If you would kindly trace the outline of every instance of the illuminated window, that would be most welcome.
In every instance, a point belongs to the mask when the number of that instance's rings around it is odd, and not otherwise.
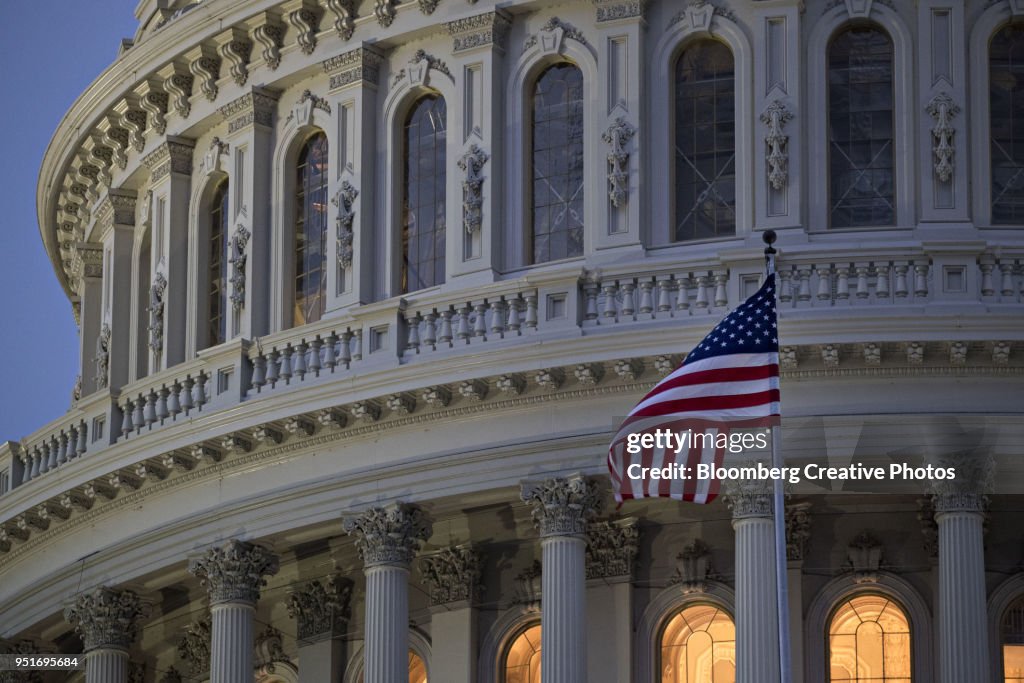
[[[584,235],[584,122],[583,77],[579,68],[570,63],[560,63],[549,67],[537,78],[533,91],[531,132],[532,138],[532,263],[540,263],[582,255]]]
[[[431,95],[420,98],[412,107],[404,125],[405,160],[403,171],[402,292],[410,292],[441,284],[445,279],[446,104],[443,97]]]
[[[1024,224],[1024,117],[1020,114],[1024,106],[1024,25],[1008,25],[995,34],[990,43],[989,66],[991,185],[992,219],[993,224]]]
[[[328,155],[328,142],[324,133],[318,132],[308,139],[300,151],[297,167],[295,200],[296,212],[294,235],[294,271],[295,275],[293,324],[297,326],[320,320],[326,304],[326,267]]]
[[[537,623],[520,632],[511,643],[504,659],[503,675],[502,683],[541,683],[541,625]]]
[[[1004,613],[1001,625],[1001,640],[1003,655],[1003,670],[1005,683],[1024,683],[1024,598],[1018,600]]]
[[[677,241],[708,238],[735,234],[735,79],[734,58],[728,47],[716,40],[700,40],[686,48],[678,59],[675,76],[675,178],[676,213],[674,237]]]
[[[734,683],[736,666],[735,626],[730,615],[714,605],[694,605],[684,609],[671,618],[664,628],[661,639],[660,660],[661,683]]]
[[[853,26],[839,33],[831,42],[828,53],[828,94],[830,227],[836,228],[895,225],[893,72],[894,52],[892,41],[882,30],[868,26]]]
[[[887,598],[875,595],[860,595],[838,606],[831,619],[828,634],[830,683],[911,683],[911,637],[908,617],[900,606]]]
[[[228,182],[224,181],[217,187],[210,205],[209,227],[207,318],[208,322],[207,333],[207,345],[212,346],[222,343],[227,340],[227,292],[228,186]]]
[[[428,683],[428,679],[426,667],[424,661],[417,654],[410,650],[409,653],[409,683]],[[366,679],[364,674],[363,680]]]

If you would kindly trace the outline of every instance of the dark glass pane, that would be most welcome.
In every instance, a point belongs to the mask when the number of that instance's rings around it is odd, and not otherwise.
[[[831,42],[828,55],[828,83],[830,227],[857,227],[894,225],[895,213],[893,134],[893,49],[890,38],[879,29],[871,27],[851,27],[838,34]]]
[[[319,131],[307,141],[300,152],[297,167],[295,204],[296,208],[294,263],[295,280],[294,291],[294,326],[320,321],[326,301],[326,279],[324,275],[326,263],[328,162],[328,145],[326,135]]]
[[[715,40],[701,40],[686,48],[677,61],[675,79],[675,214],[674,239],[678,241],[735,235],[735,85],[733,56],[727,46]]]
[[[583,74],[574,64],[562,63],[547,68],[538,78],[534,86],[532,109],[532,258],[534,264],[583,255]]]
[[[992,223],[997,224],[1024,224],[1024,24],[1009,24],[995,34],[990,45],[989,67],[990,99],[990,143]]]
[[[410,292],[444,283],[445,276],[446,103],[442,96],[428,95],[414,103],[407,117],[404,128],[403,201],[402,236],[402,292]]]
[[[207,334],[207,346],[214,346],[227,340],[227,290],[228,274],[228,182],[224,181],[217,188],[210,204],[208,257]]]

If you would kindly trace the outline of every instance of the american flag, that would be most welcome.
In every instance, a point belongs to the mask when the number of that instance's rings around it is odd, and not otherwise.
[[[775,294],[775,277],[772,273],[759,290],[722,320],[686,357],[679,368],[663,379],[638,403],[624,420],[609,447],[608,465],[616,501],[646,497],[664,497],[704,504],[715,500],[721,483],[715,479],[698,480],[696,474],[699,463],[722,465],[726,449],[715,437],[735,430],[778,425],[780,410],[778,339]],[[690,439],[692,445],[677,452],[672,448],[633,448],[637,453],[627,452],[629,434],[651,433],[660,429],[676,433],[707,434],[711,438]],[[645,468],[686,467],[689,477],[631,479],[628,475],[628,468],[636,463]]]

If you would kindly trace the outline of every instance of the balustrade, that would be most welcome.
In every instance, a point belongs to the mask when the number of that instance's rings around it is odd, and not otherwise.
[[[471,299],[455,303],[427,304],[413,307],[405,313],[404,320],[406,332],[404,354],[412,355],[470,344],[476,344],[521,335],[538,329],[538,295],[535,289],[496,294],[479,299]]]
[[[324,375],[329,376],[346,370],[363,358],[363,339],[362,330],[346,326],[339,326],[316,331],[302,330],[290,330],[268,339],[258,340],[251,346],[249,356],[252,367],[251,386],[247,389],[250,394],[265,392],[280,387],[302,383]]]
[[[121,417],[119,436],[123,438],[150,427],[171,423],[189,416],[193,412],[199,410],[210,401],[210,388],[211,375],[208,371],[200,370],[194,373],[189,373],[179,379],[172,379],[138,390],[125,390],[115,404]]]
[[[50,424],[23,440],[19,456],[21,463],[21,475],[18,480],[11,483],[16,486],[25,484],[46,473],[57,469],[105,445],[101,438],[102,434],[90,434],[97,427],[101,430],[106,418],[106,402],[93,399],[75,407],[58,421]]]

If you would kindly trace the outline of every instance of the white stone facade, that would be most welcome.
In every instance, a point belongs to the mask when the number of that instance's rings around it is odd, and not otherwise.
[[[794,496],[788,503],[790,608],[795,682],[828,681],[828,624],[842,601],[865,593],[895,600],[910,622],[913,682],[1003,681],[1003,617],[1024,594],[1024,548],[1014,483],[998,466],[1024,455],[1024,225],[995,224],[991,207],[988,43],[995,32],[1024,13],[1019,1],[591,0],[559,3],[477,0],[206,0],[196,3],[142,1],[137,38],[72,106],[43,159],[37,201],[41,235],[80,324],[81,379],[69,412],[0,452],[0,648],[89,653],[88,682],[269,680],[392,683],[403,679],[411,650],[435,683],[499,683],[510,643],[525,627],[541,621],[546,683],[648,683],[662,678],[661,640],[669,619],[687,605],[716,605],[737,623],[738,682],[763,683],[773,657],[759,637],[770,622],[769,516],[752,500],[696,506],[652,499],[613,510],[604,464],[614,423],[725,314],[757,288],[763,271],[761,233],[777,230],[785,455],[841,461],[891,452],[996,463],[994,490],[982,476],[964,489],[881,497],[865,494]],[[893,48],[893,224],[868,228],[830,228],[827,50],[837,31],[848,25],[881,27]],[[735,236],[675,242],[674,71],[680,52],[703,38],[727,45],[735,63]],[[545,66],[574,63],[583,74],[582,255],[534,265],[530,257],[531,87]],[[402,293],[402,127],[411,105],[425,93],[446,101],[444,284]],[[319,322],[294,327],[295,168],[303,141],[317,130],[326,135],[328,154],[325,310]],[[229,257],[226,342],[206,345],[210,202],[226,178]]]

